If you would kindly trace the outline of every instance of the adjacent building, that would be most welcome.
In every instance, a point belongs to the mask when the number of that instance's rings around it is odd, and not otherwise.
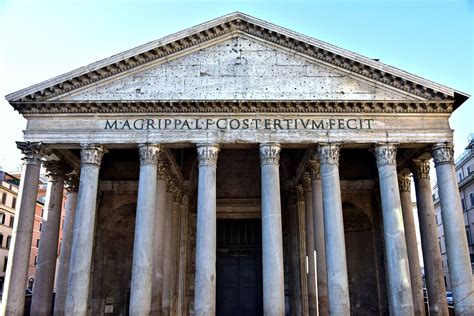
[[[469,138],[469,144],[464,151],[456,160],[456,164],[455,168],[456,172],[456,178],[459,190],[464,221],[466,237],[469,247],[470,261],[474,272],[474,134],[471,134]],[[443,264],[443,269],[445,273],[445,280],[448,291],[451,291],[452,287],[449,275],[449,264],[446,249],[445,237],[444,233],[438,189],[438,184],[435,184],[433,190],[433,198],[436,210],[436,221],[438,226],[439,240],[439,246],[442,252]]]
[[[0,180],[1,182],[0,191],[0,257],[1,261],[0,266],[0,293],[3,293],[3,286],[8,258],[8,254],[10,247],[15,216],[15,209],[17,205],[21,174],[16,172],[10,172],[0,171]],[[35,277],[36,266],[37,262],[39,242],[41,237],[42,225],[42,218],[44,214],[47,189],[47,178],[42,176],[39,181],[37,193],[37,199],[35,208],[34,223],[28,269],[28,279],[25,288],[32,290]],[[62,233],[62,226],[61,228],[59,238],[61,241]],[[63,209],[62,217],[64,217],[64,207]]]

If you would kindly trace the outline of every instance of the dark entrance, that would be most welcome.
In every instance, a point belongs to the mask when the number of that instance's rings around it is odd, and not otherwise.
[[[261,220],[223,220],[217,220],[217,287],[216,291],[217,299],[217,316],[234,316],[243,315],[247,316],[262,315],[262,275],[261,252]]]

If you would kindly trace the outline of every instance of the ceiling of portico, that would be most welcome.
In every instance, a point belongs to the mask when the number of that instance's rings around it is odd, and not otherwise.
[[[25,103],[42,102],[51,103],[65,101],[79,102],[83,101],[146,100],[269,100],[377,100],[446,101],[454,103],[453,110],[468,98],[466,94],[324,42],[291,31],[270,23],[237,12],[194,27],[132,49],[8,95],[7,99],[19,112]]]

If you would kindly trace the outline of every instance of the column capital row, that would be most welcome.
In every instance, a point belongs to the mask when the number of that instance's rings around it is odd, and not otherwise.
[[[219,145],[215,144],[198,144],[197,146],[198,160],[199,166],[211,166],[215,167],[217,166],[217,162],[218,154],[220,150]]]
[[[43,164],[47,171],[47,175],[54,181],[59,177],[63,177],[67,174],[73,171],[73,168],[68,164],[62,161],[58,160],[51,160],[47,161],[44,161]]]
[[[431,153],[436,167],[437,166],[443,164],[449,163],[453,164],[454,162],[454,153],[453,144],[451,143],[440,143],[433,145]]]
[[[259,146],[260,151],[260,155],[261,165],[277,165],[279,164],[281,148],[279,144],[277,143],[264,143]]]
[[[139,148],[140,165],[157,165],[161,148],[159,145],[153,144],[139,144],[138,148]]]
[[[107,151],[102,145],[90,144],[81,144],[81,166],[87,165],[91,165],[100,166],[103,156]]]
[[[50,149],[46,145],[41,142],[16,142],[17,148],[21,151],[24,156],[22,160],[27,164],[41,165],[41,159],[46,155],[50,154]]]

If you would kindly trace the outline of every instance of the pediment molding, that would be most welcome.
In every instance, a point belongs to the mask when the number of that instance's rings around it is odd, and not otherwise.
[[[163,100],[159,101],[67,101],[45,102],[12,102],[13,108],[23,114],[50,114],[73,113],[197,113],[201,112],[224,113],[232,112],[243,113],[323,113],[327,112],[354,113],[451,113],[453,109],[453,102],[439,101],[418,102],[406,101],[335,101],[287,100],[283,101],[279,100],[270,101],[266,100],[257,101],[213,100],[192,100],[186,101]]]
[[[8,95],[7,99],[11,102],[46,101],[51,99],[97,82],[123,73],[132,69],[158,60],[167,58],[221,37],[244,35],[251,36],[321,61],[337,68],[342,69],[424,99],[439,101],[454,101],[460,96],[460,101],[456,100],[455,107],[464,101],[468,96],[462,93],[364,57],[328,44],[282,28],[267,22],[256,19],[240,13],[234,13],[154,42],[131,50],[58,77]],[[126,56],[121,59],[116,56]]]

